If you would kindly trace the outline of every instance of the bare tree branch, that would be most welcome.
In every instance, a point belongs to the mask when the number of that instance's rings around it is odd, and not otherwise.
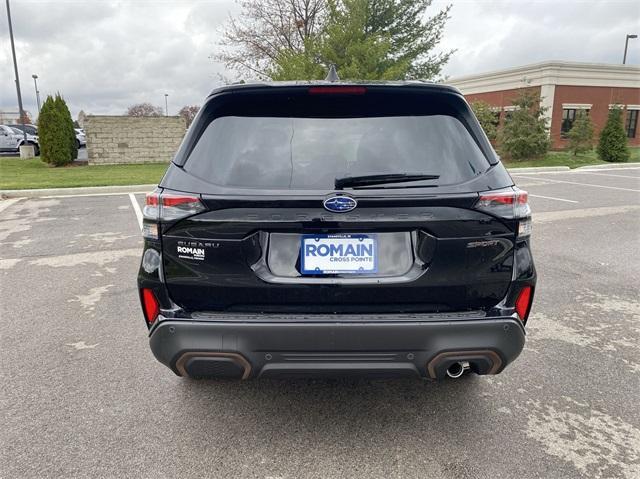
[[[132,105],[128,108],[126,115],[130,116],[140,117],[147,116],[155,117],[159,116],[163,116],[163,111],[162,107],[156,106],[149,103],[142,103],[138,104]]]
[[[238,18],[231,17],[223,34],[223,38],[220,44],[221,50],[212,56],[215,60],[223,62],[227,68],[234,70],[240,75],[257,75],[262,78],[268,78],[268,72],[274,64],[276,59],[283,51],[298,53],[304,52],[308,39],[317,34],[323,17],[327,11],[327,0],[237,0],[243,11]]]

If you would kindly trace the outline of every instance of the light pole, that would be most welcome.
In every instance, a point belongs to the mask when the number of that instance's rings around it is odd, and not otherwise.
[[[626,36],[624,53],[623,60],[622,64],[626,64],[626,61],[628,46],[629,39],[634,39],[638,38],[638,35],[636,34],[627,34]]]
[[[165,97],[165,116],[168,116],[168,94],[165,93],[164,95]]]
[[[39,115],[41,109],[39,92],[37,84],[38,75],[34,74],[32,76],[33,80],[34,78],[34,83],[36,96],[38,112]]]
[[[9,0],[6,0],[6,4],[7,14],[9,29],[11,48],[12,52],[15,75],[15,79],[17,94],[19,110],[19,121],[24,127],[25,114],[23,109],[19,78],[16,56],[15,49],[12,25],[11,17]],[[23,128],[23,134],[25,145],[27,141],[26,128]]]

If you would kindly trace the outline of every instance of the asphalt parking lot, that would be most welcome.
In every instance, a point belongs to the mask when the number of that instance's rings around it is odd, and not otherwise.
[[[529,324],[526,349],[515,363],[498,376],[470,377],[438,383],[414,381],[327,380],[222,382],[181,379],[155,361],[149,349],[135,285],[142,241],[134,203],[141,203],[143,195],[56,197],[0,201],[0,365],[2,425],[0,429],[0,478],[63,477],[243,477],[276,478],[329,477],[504,478],[640,478],[640,166],[615,169],[514,175],[516,182],[529,191],[534,212],[534,252],[539,276],[537,294]]]

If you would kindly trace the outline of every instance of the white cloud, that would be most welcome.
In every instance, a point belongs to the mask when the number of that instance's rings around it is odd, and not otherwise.
[[[60,91],[68,101],[75,116],[80,109],[90,113],[115,114],[124,112],[129,104],[147,101],[164,107],[164,94],[169,93],[169,111],[174,114],[185,104],[200,104],[208,93],[219,84],[219,74],[224,73],[224,67],[210,59],[218,40],[219,30],[231,11],[237,8],[232,1],[113,1],[12,1],[12,15],[25,109],[35,112],[36,106],[32,73],[37,73],[41,97]],[[15,91],[8,37],[3,37],[0,64],[3,73],[0,77],[0,106],[16,108]]]
[[[454,0],[436,0],[432,6],[438,9],[449,3],[453,3],[450,20],[445,31],[445,47],[458,49],[443,72],[451,77],[488,71],[547,60],[561,60],[608,63],[621,63],[626,33],[640,33],[640,4],[634,0],[617,1],[577,0],[515,0],[511,1],[497,0],[472,1]],[[640,40],[631,40],[627,63],[640,64]]]

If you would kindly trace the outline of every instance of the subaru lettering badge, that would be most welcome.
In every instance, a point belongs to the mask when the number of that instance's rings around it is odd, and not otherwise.
[[[324,200],[323,204],[325,209],[331,212],[340,213],[347,212],[351,211],[356,208],[357,204],[356,200],[350,197],[346,196],[333,196]]]

